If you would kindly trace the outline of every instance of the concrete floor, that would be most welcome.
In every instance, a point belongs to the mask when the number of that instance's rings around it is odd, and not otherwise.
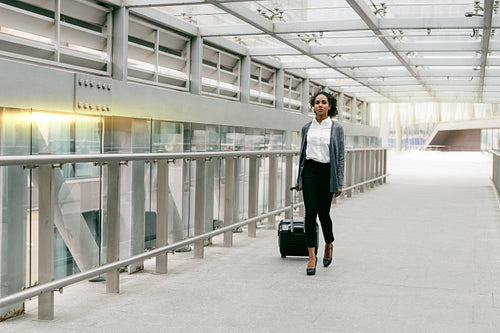
[[[69,287],[55,297],[55,321],[37,321],[36,299],[26,303],[26,315],[0,324],[0,332],[328,332],[500,332],[500,210],[497,197],[490,182],[491,162],[487,154],[475,153],[427,152],[391,153],[388,158],[390,177],[387,184],[337,201],[332,210],[335,227],[335,261],[329,268],[318,267],[316,276],[305,276],[306,258],[292,257],[282,259],[279,254],[276,231],[263,226],[258,229],[257,238],[248,238],[245,233],[235,234],[234,248],[222,248],[222,238],[214,238],[214,244],[205,249],[205,259],[192,259],[192,253],[179,253],[169,256],[169,272],[165,275],[154,275],[154,260],[147,261],[145,271],[131,275],[122,272],[120,279],[121,294],[106,294],[104,282],[83,282]],[[321,247],[319,262],[324,254]]]

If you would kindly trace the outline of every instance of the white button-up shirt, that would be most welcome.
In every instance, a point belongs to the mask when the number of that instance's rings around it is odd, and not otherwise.
[[[310,159],[322,163],[330,163],[329,143],[330,145],[331,128],[333,123],[332,118],[328,117],[322,121],[321,124],[314,118],[308,131],[307,136],[306,159]]]

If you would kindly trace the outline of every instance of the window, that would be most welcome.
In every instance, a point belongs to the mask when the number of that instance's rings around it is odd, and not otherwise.
[[[362,117],[363,109],[363,101],[359,100],[356,100],[356,109],[355,111],[356,123],[361,125],[363,116]]]
[[[343,120],[346,121],[351,121],[351,110],[352,98],[347,96],[344,96],[343,111]]]
[[[129,80],[144,83],[151,83],[181,90],[189,90],[189,79],[190,61],[189,57],[190,43],[189,39],[136,18],[131,17],[129,23],[128,50],[128,70]]]
[[[254,62],[251,63],[250,86],[250,101],[254,103],[269,106],[275,106],[275,69],[270,68],[259,64]]]
[[[203,49],[202,80],[202,94],[211,95],[235,100],[239,100],[240,90],[240,71],[241,61],[240,57],[234,55],[212,47],[204,44]]]
[[[300,111],[302,102],[301,99],[301,95],[302,79],[285,73],[284,78],[284,99],[283,104],[285,109],[296,111]]]
[[[6,2],[0,2],[0,9],[0,54],[28,61],[52,65],[60,65],[73,69],[100,74],[111,74],[110,58],[111,48],[111,26],[112,18],[110,9],[96,4],[75,0],[37,1],[33,4],[14,0]]]

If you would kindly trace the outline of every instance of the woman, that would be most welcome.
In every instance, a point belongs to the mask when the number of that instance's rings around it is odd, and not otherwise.
[[[318,92],[310,101],[316,115],[312,121],[303,126],[302,131],[299,170],[296,186],[296,190],[303,190],[305,210],[305,226],[306,240],[309,256],[309,260],[306,271],[307,275],[315,275],[317,260],[315,250],[317,246],[316,229],[316,218],[319,216],[325,242],[323,265],[327,268],[333,261],[333,243],[334,239],[332,221],[330,217],[330,210],[332,199],[339,196],[342,191],[344,172],[344,133],[343,128],[338,122],[334,122],[331,118],[337,114],[336,100],[328,92]]]

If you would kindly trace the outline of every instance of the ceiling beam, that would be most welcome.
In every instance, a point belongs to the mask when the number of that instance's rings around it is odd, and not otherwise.
[[[149,21],[154,22],[158,24],[175,30],[191,36],[195,36],[198,35],[198,28],[192,24],[175,17],[154,9],[150,8],[134,8],[129,10],[130,12]]]
[[[412,66],[450,66],[471,67],[480,66],[482,61],[478,58],[474,58],[412,58],[408,59],[408,63]],[[389,59],[385,58],[383,59],[375,59],[341,60],[335,60],[335,68],[351,68],[378,67],[397,67],[402,65],[397,59]],[[304,62],[282,62],[282,67],[286,69],[309,69],[326,68],[325,65],[317,62],[309,61]],[[500,66],[500,59],[489,59],[488,64],[490,66]]]
[[[309,52],[314,55],[343,54],[372,53],[384,53],[389,52],[393,53],[410,52],[427,52],[431,53],[442,52],[479,52],[481,49],[481,42],[477,41],[469,42],[443,42],[439,43],[431,42],[406,42],[393,45],[392,50],[383,45],[378,43],[360,44],[355,44],[351,45],[347,44],[324,46],[309,46]],[[274,47],[263,47],[249,48],[249,55],[261,56],[266,55],[298,55],[303,54],[298,49],[287,46],[278,46]],[[500,51],[500,42],[492,41],[490,44],[489,51]],[[400,57],[406,58],[405,56],[400,55]],[[404,62],[407,63],[407,58]]]
[[[193,5],[206,4],[209,2],[202,0],[146,0],[148,1],[142,0],[125,0],[125,7],[133,8],[142,7],[163,7],[168,6],[189,5]],[[255,1],[253,0],[219,0],[217,1],[223,3],[236,2],[244,2]]]
[[[372,30],[374,34],[378,36],[380,40],[387,48],[401,63],[412,76],[416,78],[429,94],[429,95],[433,96],[431,89],[427,86],[424,80],[420,77],[418,72],[408,63],[407,58],[400,54],[396,47],[393,39],[380,29],[378,25],[378,21],[374,13],[370,10],[368,6],[364,1],[360,0],[346,0],[347,2],[360,17]]]
[[[451,69],[447,70],[418,70],[419,77],[430,77],[459,78],[469,78],[479,77],[479,71],[475,70],[461,69]],[[405,69],[396,69],[394,70],[385,70],[381,71],[371,70],[357,70],[353,71],[354,80],[373,78],[412,77]],[[308,77],[312,79],[317,79],[321,78],[328,79],[338,79],[342,78],[338,73],[326,71],[318,71],[316,72],[308,72]],[[489,76],[500,77],[500,70],[489,70]]]
[[[480,72],[479,99],[481,103],[484,89],[484,82],[486,74],[486,68],[489,50],[490,41],[491,33],[492,27],[491,29],[493,10],[493,0],[484,0],[484,10],[483,14],[484,24],[482,31],[481,48],[481,59]]]
[[[463,18],[465,17],[456,17],[452,18],[406,18],[402,19],[398,18],[382,18],[378,19],[380,30],[423,30],[432,29],[436,30],[447,29],[479,29],[483,28],[483,19],[479,17]],[[348,19],[350,20],[307,21],[281,22],[272,23],[275,34],[282,34],[332,32],[367,31],[371,30],[364,21]],[[247,24],[237,24],[239,25],[206,26],[200,27],[200,34],[203,36],[230,36],[257,35],[262,33],[259,29]],[[495,17],[492,22],[492,28],[500,29],[500,18]]]

